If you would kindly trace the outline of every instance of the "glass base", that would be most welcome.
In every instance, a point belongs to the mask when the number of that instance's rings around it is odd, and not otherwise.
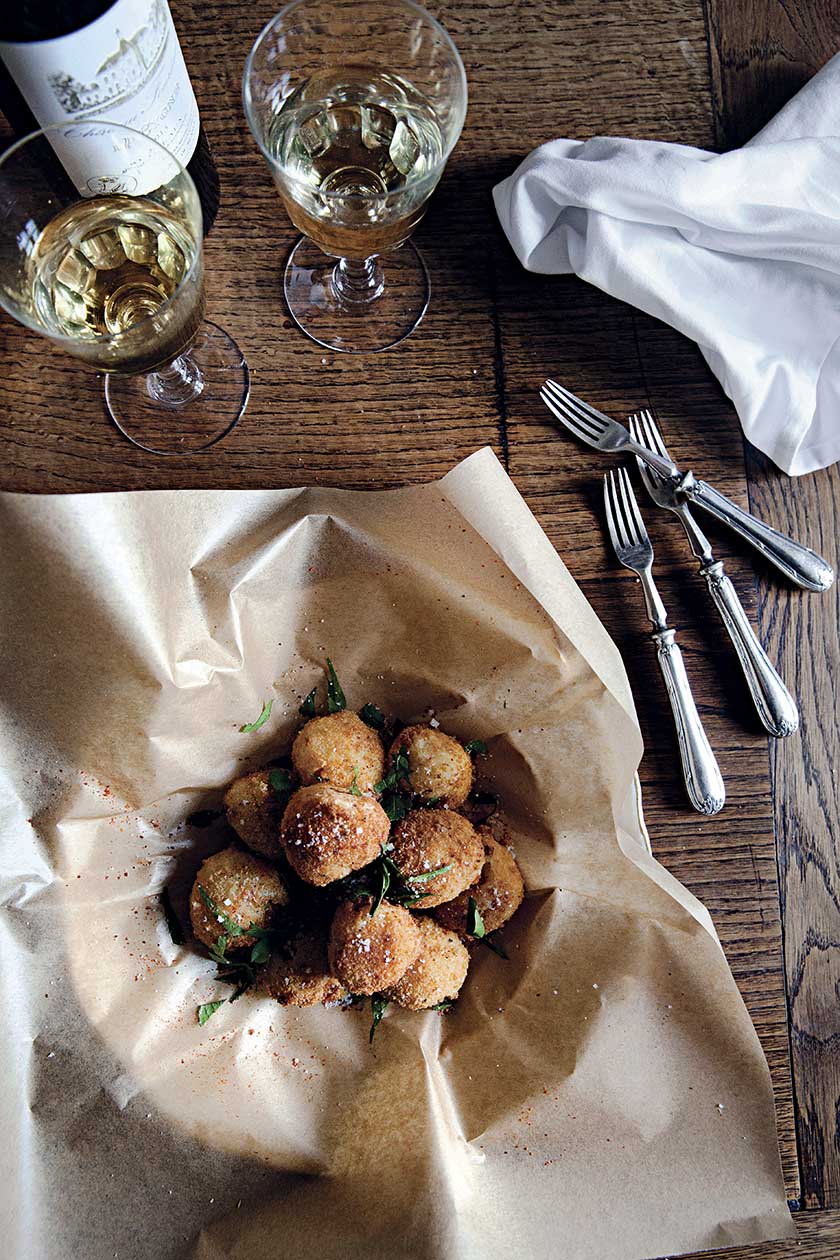
[[[172,367],[145,375],[108,374],[105,381],[105,399],[111,418],[126,438],[141,449],[163,455],[194,453],[208,449],[231,432],[245,411],[250,391],[250,372],[243,354],[230,336],[214,323],[205,320],[190,348]]]
[[[359,354],[381,352],[397,345],[416,329],[426,312],[430,295],[429,274],[421,254],[411,241],[385,257],[349,266],[368,273],[361,283],[353,276],[340,294],[334,281],[344,264],[325,254],[308,238],[302,236],[292,250],[284,274],[284,292],[289,311],[299,328],[315,342],[333,351]]]

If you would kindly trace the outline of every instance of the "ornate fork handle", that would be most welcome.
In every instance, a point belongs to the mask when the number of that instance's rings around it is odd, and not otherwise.
[[[702,567],[701,572],[720,614],[739,659],[753,700],[764,727],[775,737],[785,737],[795,732],[799,725],[799,716],[795,702],[758,640],[748,619],[732,582],[725,573],[722,560]]]
[[[834,582],[834,572],[826,561],[815,552],[762,522],[731,501],[711,486],[688,472],[678,484],[678,490],[694,503],[703,508],[743,537],[769,561],[800,586],[813,591],[826,591]]]
[[[684,666],[681,652],[675,641],[674,629],[667,628],[653,633],[652,638],[657,647],[658,660],[670,701],[675,723],[684,778],[688,794],[694,808],[702,814],[711,815],[720,811],[725,803],[725,789],[721,774],[698,713]]]

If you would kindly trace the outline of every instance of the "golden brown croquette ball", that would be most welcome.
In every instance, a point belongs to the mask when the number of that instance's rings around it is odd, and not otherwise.
[[[353,994],[375,994],[397,982],[416,958],[420,948],[421,938],[417,920],[403,907],[383,902],[371,916],[373,901],[369,898],[340,904],[333,919],[329,943],[329,968]]]
[[[214,945],[221,936],[228,935],[228,951],[255,944],[254,938],[246,935],[232,937],[202,896],[200,888],[206,893],[220,912],[238,926],[244,928],[253,925],[263,928],[268,927],[275,908],[286,904],[289,898],[286,885],[276,870],[265,861],[232,846],[207,858],[199,869],[190,897],[190,916],[195,936],[206,946]]]
[[[329,971],[326,937],[314,932],[303,931],[288,943],[288,947],[274,952],[267,963],[258,970],[259,988],[282,1005],[306,1007],[322,1004],[332,1005],[340,1002],[349,996],[347,990]]]
[[[327,784],[314,784],[299,789],[290,797],[281,823],[281,842],[289,863],[304,881],[321,886],[343,877],[373,861],[380,853],[381,847],[388,839],[390,824],[386,813],[373,797],[352,795]]]
[[[422,897],[416,908],[428,908],[451,900],[478,880],[484,859],[482,840],[467,819],[448,810],[422,808],[410,812],[397,826],[392,836],[393,850],[390,855],[403,877]],[[425,876],[441,867],[450,867],[447,871],[433,878],[411,883],[411,876]]]
[[[467,916],[470,896],[474,899],[486,932],[493,932],[509,920],[522,903],[524,896],[523,880],[515,859],[509,848],[499,843],[484,827],[478,831],[484,846],[484,862],[478,882],[451,901],[436,908],[435,916],[439,923],[459,933],[466,934]]]
[[[281,853],[279,834],[281,809],[269,781],[270,769],[266,768],[240,777],[233,781],[225,793],[223,800],[228,820],[240,838],[248,847],[269,858],[278,858]]]
[[[443,928],[431,918],[419,915],[417,921],[421,936],[421,945],[419,954],[400,980],[384,993],[387,998],[410,1010],[428,1009],[457,996],[465,980],[469,964],[469,953],[456,933]]]
[[[371,793],[384,774],[384,751],[379,736],[354,713],[349,711],[339,712],[310,720],[296,736],[292,749],[292,761],[304,785],[322,781],[347,791],[355,786],[362,792]]]
[[[392,743],[388,759],[392,766],[400,751],[406,750],[409,764],[409,783],[412,791],[424,800],[431,800],[455,810],[466,800],[472,787],[473,769],[470,756],[459,742],[442,731],[425,725],[414,725],[404,729]]]

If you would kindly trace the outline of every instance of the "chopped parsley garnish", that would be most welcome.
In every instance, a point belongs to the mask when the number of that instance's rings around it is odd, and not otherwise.
[[[451,864],[413,876],[403,874],[387,852],[393,845],[383,846],[379,858],[367,868],[348,879],[346,886],[348,895],[354,898],[370,897],[373,903],[368,917],[373,917],[386,897],[391,903],[408,907],[412,906],[423,900],[425,894],[415,888],[413,884],[426,882],[451,869]]]
[[[388,773],[375,786],[374,790],[380,797],[380,803],[391,821],[396,822],[403,818],[411,807],[412,793],[402,790],[402,784],[408,781],[410,768],[407,747],[400,748]]]
[[[233,986],[235,991],[226,1001],[234,1002],[257,983],[256,968],[268,961],[271,951],[271,945],[275,930],[262,928],[254,924],[242,927],[229,917],[217,904],[204,887],[198,885],[199,894],[211,913],[225,930],[208,949],[210,955],[219,967],[216,978],[221,982]],[[248,960],[244,961],[230,958],[227,953],[228,945],[244,936],[255,938]],[[202,1005],[198,1010],[198,1022],[202,1026],[223,1003],[223,999]]]
[[[451,1009],[454,1005],[454,1000],[450,999],[446,999],[431,1007],[429,1009],[441,1012],[445,1012]]]
[[[488,749],[486,742],[481,739],[474,739],[469,741],[464,746],[466,752],[472,757],[479,755],[487,755]]]
[[[258,718],[251,723],[247,723],[239,728],[241,733],[251,733],[259,729],[268,721],[273,705],[273,699],[266,701]]]
[[[380,732],[384,730],[386,725],[386,721],[385,716],[377,706],[371,703],[366,703],[362,708],[359,713],[360,718],[370,727]]]
[[[487,934],[485,925],[474,897],[469,897],[468,904],[466,927],[467,933],[486,946],[492,951],[505,960],[509,961],[509,956],[500,942],[492,941]]]
[[[300,715],[307,718],[313,718],[316,714],[316,706],[317,686],[314,686],[308,694],[300,706],[298,711]]]
[[[468,906],[466,922],[466,929],[467,933],[477,939],[481,939],[485,937],[486,933],[486,929],[475,898],[471,896],[468,900]]]
[[[224,932],[209,949],[211,956],[232,974],[236,973],[237,978],[229,982],[238,984],[242,981],[238,974],[243,971],[252,971],[253,967],[266,961],[269,955],[272,930],[253,924],[243,927],[230,918],[217,904],[203,886],[198,885],[199,894],[216,920],[223,926]],[[231,940],[235,940],[242,937],[254,937],[249,963],[243,963],[229,959],[226,951]],[[219,979],[225,979],[220,973]]]
[[[386,1009],[389,1004],[388,999],[380,995],[375,995],[371,997],[372,1020],[369,1037],[369,1042],[372,1044],[376,1030],[383,1016]]]
[[[350,786],[349,790],[352,795],[359,797],[364,795],[358,785],[358,766],[354,766],[353,771],[353,780]]]
[[[330,714],[344,710],[346,706],[346,699],[336,674],[332,661],[327,657],[327,669],[328,673],[327,686],[327,707]]]
[[[428,881],[451,870],[453,865],[451,863],[429,871],[414,875],[405,876],[405,881],[409,883],[416,883]]]

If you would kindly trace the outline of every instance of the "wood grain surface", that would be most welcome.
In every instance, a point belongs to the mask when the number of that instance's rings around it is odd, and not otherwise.
[[[676,523],[647,512],[664,599],[679,633],[695,694],[727,783],[728,807],[717,819],[699,818],[685,804],[668,714],[635,581],[608,553],[601,524],[599,456],[554,431],[535,391],[547,373],[617,416],[644,404],[655,408],[675,458],[835,559],[837,493],[832,473],[794,483],[747,455],[736,417],[695,346],[668,328],[574,279],[524,274],[498,230],[490,197],[492,187],[534,145],[558,135],[624,134],[721,148],[751,133],[828,53],[830,4],[812,4],[813,20],[788,6],[789,31],[774,0],[708,0],[642,0],[439,0],[431,5],[461,49],[471,89],[465,131],[417,238],[433,274],[431,309],[417,333],[393,353],[359,358],[333,354],[308,341],[292,326],[281,300],[280,271],[295,236],[241,115],[240,74],[252,39],[277,6],[274,0],[216,0],[198,5],[176,0],[172,7],[222,181],[222,209],[207,246],[209,315],[235,335],[254,372],[251,403],[238,429],[208,454],[165,459],[146,454],[123,441],[104,416],[100,380],[6,318],[0,319],[0,488],[40,492],[172,487],[288,486],[307,482],[375,488],[433,479],[480,446],[492,445],[621,649],[638,704],[646,748],[642,771],[646,815],[656,855],[708,905],[769,1060],[776,1092],[780,1145],[789,1196],[798,1201],[800,1184],[786,1008],[790,993],[802,1184],[808,1208],[840,1203],[840,1150],[835,1117],[840,1037],[836,984],[840,975],[840,874],[830,837],[838,816],[832,773],[840,762],[832,675],[840,616],[836,597],[803,596],[769,582],[731,536],[710,531],[739,593],[803,706],[803,735],[768,751],[725,634],[709,611],[708,596]],[[840,1253],[840,1213],[802,1214],[799,1244],[732,1251],[732,1257],[832,1257]],[[776,844],[784,878],[785,980]]]
[[[838,806],[835,784],[840,758],[836,680],[840,658],[840,598],[836,586],[828,596],[813,601],[776,585],[760,575],[758,621],[763,638],[799,697],[802,713],[801,738],[771,744],[771,778],[778,849],[796,1115],[804,1206],[840,1205],[840,870],[837,845]],[[739,144],[766,121],[837,49],[840,9],[826,0],[793,6],[781,0],[754,0],[749,6],[709,0],[712,81],[717,143],[723,149]],[[797,480],[795,487],[761,454],[748,445],[746,461],[751,509],[778,528],[796,535],[837,562],[839,475],[837,467]]]

